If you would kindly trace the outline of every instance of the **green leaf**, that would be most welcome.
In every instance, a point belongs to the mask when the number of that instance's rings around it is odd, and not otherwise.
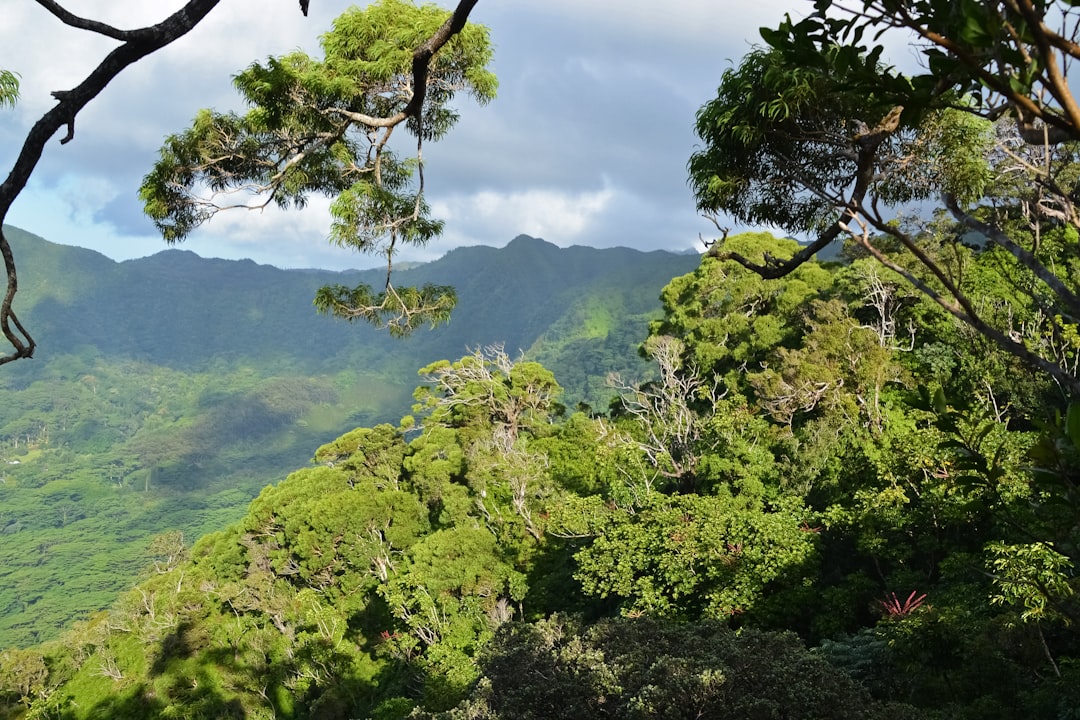
[[[1080,403],[1070,403],[1067,410],[1065,426],[1067,436],[1071,442],[1074,448],[1080,450]]]
[[[948,412],[949,408],[948,402],[943,389],[939,386],[934,392],[932,400],[934,410],[941,414],[945,414]]]

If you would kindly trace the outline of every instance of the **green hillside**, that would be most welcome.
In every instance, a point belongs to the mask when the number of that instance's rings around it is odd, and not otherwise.
[[[4,229],[21,261],[20,316],[39,343],[34,360],[5,366],[0,379],[0,589],[0,646],[24,644],[52,636],[74,619],[105,606],[136,579],[147,561],[144,552],[151,536],[176,529],[192,539],[234,521],[263,486],[308,463],[314,448],[354,427],[394,420],[409,412],[419,367],[483,346],[503,344],[509,353],[525,352],[569,377],[565,402],[607,405],[604,375],[611,369],[640,374],[648,369],[635,350],[646,334],[647,319],[659,313],[658,293],[668,280],[695,267],[696,257],[625,250],[564,249],[521,235],[503,249],[481,247],[456,249],[441,260],[402,271],[403,281],[457,284],[460,303],[449,325],[397,340],[367,326],[318,316],[311,304],[316,288],[327,283],[379,282],[379,273],[283,270],[250,262],[203,259],[187,251],[168,250],[147,258],[117,263],[93,251],[51,243],[15,228]]]

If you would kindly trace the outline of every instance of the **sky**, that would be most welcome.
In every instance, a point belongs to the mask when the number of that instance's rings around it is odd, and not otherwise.
[[[461,121],[444,139],[424,146],[426,192],[435,216],[445,221],[445,233],[424,248],[403,252],[399,260],[429,261],[460,245],[502,246],[522,232],[562,246],[629,247],[644,250],[702,250],[699,234],[710,239],[716,229],[696,212],[685,166],[696,145],[693,124],[696,111],[714,95],[722,73],[760,41],[758,27],[778,25],[787,12],[796,18],[813,9],[809,0],[532,0],[479,0],[469,20],[489,26],[495,46],[494,71],[501,81],[497,99],[482,108],[463,96],[454,101]],[[198,109],[244,110],[231,84],[232,75],[252,62],[300,49],[318,57],[318,38],[353,1],[311,0],[309,17],[301,16],[296,0],[225,0],[189,35],[125,70],[77,117],[75,140],[60,146],[62,132],[50,141],[31,181],[8,214],[7,222],[56,242],[90,248],[117,260],[148,256],[167,248],[142,210],[136,192],[167,134],[185,129]],[[0,30],[0,66],[21,75],[21,98],[15,110],[0,109],[0,172],[8,173],[30,125],[55,103],[49,92],[74,87],[117,43],[64,25],[32,0],[7,0]],[[204,257],[247,258],[284,268],[346,269],[377,266],[379,260],[328,244],[329,199],[313,198],[305,210],[221,213],[181,245]],[[158,22],[183,4],[181,0],[60,0],[69,11],[126,29]]]

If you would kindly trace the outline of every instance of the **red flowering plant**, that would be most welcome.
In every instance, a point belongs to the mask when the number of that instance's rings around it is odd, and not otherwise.
[[[913,590],[906,600],[900,601],[896,593],[892,592],[884,600],[878,601],[887,618],[901,618],[906,617],[923,605],[927,596],[925,593],[917,596],[917,590]]]

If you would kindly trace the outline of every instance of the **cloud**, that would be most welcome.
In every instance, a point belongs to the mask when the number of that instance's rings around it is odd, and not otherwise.
[[[184,247],[201,255],[250,258],[260,263],[293,268],[318,267],[337,270],[373,267],[381,264],[382,259],[376,256],[359,254],[354,249],[334,246],[327,240],[331,220],[329,211],[330,199],[320,196],[313,196],[303,211],[283,210],[273,205],[257,210],[233,209],[219,213],[185,240]]]
[[[595,220],[612,202],[616,192],[610,187],[604,187],[600,190],[576,193],[547,189],[535,189],[507,192],[486,190],[467,196],[443,197],[433,205],[433,214],[461,227],[471,235],[483,237],[511,237],[522,233],[547,239],[555,244],[567,245],[583,239]]]

